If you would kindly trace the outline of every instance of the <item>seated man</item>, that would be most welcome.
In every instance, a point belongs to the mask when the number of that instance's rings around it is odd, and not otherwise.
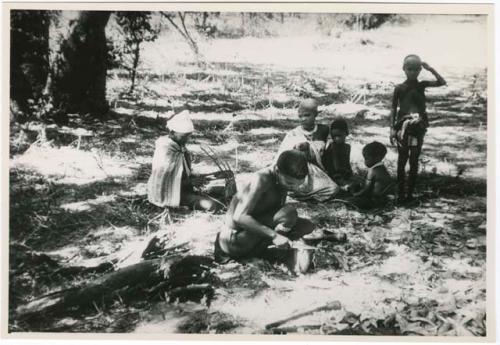
[[[261,257],[267,247],[273,244],[278,247],[290,245],[290,241],[298,240],[313,230],[313,224],[308,220],[299,218],[295,209],[290,205],[285,204],[287,192],[293,190],[303,183],[308,171],[307,161],[302,153],[296,150],[290,150],[282,152],[275,165],[270,166],[260,170],[253,174],[250,180],[233,198],[229,206],[227,213],[226,227],[217,236],[215,242],[215,260],[223,264],[230,259],[243,259],[253,257]]]
[[[171,207],[186,206],[192,209],[211,211],[215,211],[221,208],[221,203],[212,198],[194,191],[194,188],[201,183],[200,177],[192,173],[190,155],[185,145],[194,129],[193,123],[186,113],[182,112],[174,116],[167,124],[170,133],[157,139],[155,145],[155,149],[153,157],[151,175],[148,181],[148,200],[153,204],[160,207]]]

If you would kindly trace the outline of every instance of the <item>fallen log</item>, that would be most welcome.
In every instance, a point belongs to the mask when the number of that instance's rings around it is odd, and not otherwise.
[[[298,319],[320,311],[337,310],[341,309],[341,303],[338,301],[332,301],[334,302],[330,302],[325,305],[312,309],[296,314],[284,319],[268,324],[264,327],[268,330],[279,326],[290,321]]]
[[[193,256],[182,257],[176,254],[167,257],[143,261],[107,274],[93,282],[61,291],[57,291],[40,297],[24,305],[19,306],[16,311],[16,318],[27,319],[34,317],[42,317],[47,314],[62,314],[72,311],[82,312],[97,306],[104,308],[110,303],[116,300],[123,302],[128,302],[140,299],[147,299],[152,296],[164,295],[168,290],[192,284],[199,284],[207,281],[216,282],[210,274],[208,265],[212,262],[210,258]],[[190,273],[197,272],[197,274],[181,275],[177,274],[184,271]],[[200,289],[195,292],[195,299],[199,299]],[[211,290],[206,288],[209,295]]]

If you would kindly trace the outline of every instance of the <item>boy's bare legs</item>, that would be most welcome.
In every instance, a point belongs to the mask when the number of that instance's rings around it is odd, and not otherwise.
[[[423,143],[423,137],[418,138],[417,146],[410,147],[409,158],[409,166],[410,164],[408,183],[408,198],[409,200],[413,199],[413,196],[416,183],[418,174],[418,163]]]
[[[410,154],[410,149],[408,146],[404,146],[398,143],[398,154],[397,171],[398,193],[398,200],[403,201],[405,197],[405,181],[406,177],[405,168],[409,158]]]

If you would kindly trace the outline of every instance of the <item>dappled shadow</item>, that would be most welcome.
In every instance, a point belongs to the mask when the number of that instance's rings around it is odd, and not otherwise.
[[[463,198],[476,196],[477,197],[486,197],[486,193],[487,189],[486,180],[481,178],[472,178],[446,175],[442,175],[430,173],[421,173],[418,179],[418,183],[421,189],[423,190],[424,200],[428,198],[433,199],[444,197],[457,198]]]
[[[20,241],[39,250],[49,250],[63,247],[71,243],[75,243],[86,236],[90,230],[103,226],[129,226],[138,229],[144,228],[151,214],[160,211],[158,208],[148,203],[145,196],[132,198],[119,196],[119,192],[128,189],[125,184],[116,182],[112,179],[83,185],[57,184],[48,181],[41,175],[29,171],[11,170],[10,197],[11,202],[10,213],[10,227],[11,241]],[[61,205],[95,200],[104,195],[114,196],[110,201],[91,203],[85,205],[80,212],[77,206],[74,210],[62,209]]]

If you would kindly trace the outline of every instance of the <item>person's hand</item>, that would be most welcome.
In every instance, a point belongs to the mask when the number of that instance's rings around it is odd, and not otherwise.
[[[193,187],[199,187],[203,186],[206,182],[206,179],[203,177],[195,175],[193,175],[190,177],[190,181]]]
[[[217,178],[228,178],[232,176],[234,174],[230,171],[228,170],[224,170],[222,171],[218,171],[213,174],[214,177]]]
[[[310,145],[308,142],[305,142],[294,145],[294,149],[295,149],[300,151],[308,161],[311,160]]]
[[[298,150],[303,152],[307,152],[308,153],[310,149],[310,144],[307,142],[303,142],[298,144],[293,147]]]
[[[394,145],[395,144],[396,136],[396,130],[392,128],[391,127],[390,134],[390,141],[391,145]]]
[[[432,68],[425,62],[422,62],[421,64],[423,69],[424,68],[425,70],[429,70]]]
[[[286,226],[281,223],[279,224],[275,227],[275,231],[285,233],[289,232],[291,229],[291,228]]]
[[[282,235],[278,234],[277,234],[275,238],[272,241],[273,244],[277,247],[289,246],[291,245],[291,241],[286,237]]]

